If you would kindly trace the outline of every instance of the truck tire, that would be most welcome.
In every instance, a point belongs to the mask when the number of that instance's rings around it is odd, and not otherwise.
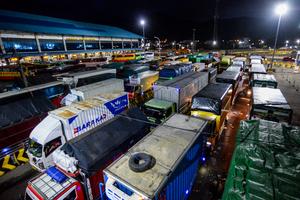
[[[143,172],[147,170],[152,168],[155,165],[156,161],[154,157],[148,154],[144,153],[136,153],[131,156],[129,160],[129,167],[132,171],[137,172]]]

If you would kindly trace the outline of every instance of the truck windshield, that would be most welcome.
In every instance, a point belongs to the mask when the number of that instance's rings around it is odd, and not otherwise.
[[[162,109],[154,108],[156,109],[149,107],[145,106],[144,108],[144,112],[148,117],[152,117],[156,119],[159,119],[160,120],[164,118],[165,116],[166,111]]]
[[[42,145],[38,143],[31,139],[29,139],[29,146],[28,150],[33,156],[37,157],[41,157],[42,155]]]

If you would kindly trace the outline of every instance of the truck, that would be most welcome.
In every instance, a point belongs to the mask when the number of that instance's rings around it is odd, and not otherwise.
[[[269,88],[263,87],[254,87],[252,88],[253,92],[253,100],[252,98],[253,103],[251,113],[251,119],[264,119],[266,120],[290,124],[292,120],[292,117],[293,111],[283,95],[280,89]]]
[[[125,65],[121,68],[117,70],[117,78],[123,79],[126,82],[124,83],[128,83],[129,81],[129,77],[133,75],[135,75],[142,72],[148,71],[150,68],[148,64],[127,64],[129,65]]]
[[[253,74],[267,74],[265,67],[263,64],[252,64],[250,70],[249,68],[250,79],[252,78]]]
[[[48,168],[45,172],[41,173],[28,182],[25,195],[29,199],[35,200],[48,199],[75,199],[79,200],[88,199],[99,199],[104,200],[104,189],[103,170],[110,164],[128,150],[132,146],[148,133],[151,132],[145,116],[139,109],[133,108],[120,115],[85,133],[80,137],[75,138],[67,142],[58,150],[54,151],[53,156],[55,165]],[[120,126],[121,129],[115,128]]]
[[[212,67],[208,67],[210,68],[205,68],[205,69],[201,71],[203,72],[208,72],[209,78],[209,83],[214,83],[216,80],[217,73],[217,69]]]
[[[242,70],[245,70],[247,58],[245,57],[237,57],[233,59],[233,63],[232,64],[236,66],[241,66]]]
[[[197,175],[199,167],[205,159],[206,137],[206,128],[207,122],[204,120],[180,114],[173,114],[163,125],[159,126],[128,150],[128,152],[120,157],[105,169],[104,168],[105,193],[108,199],[113,200],[154,200],[158,199],[163,200],[183,200],[187,199],[190,193]]]
[[[116,69],[111,69],[107,68],[109,69],[100,69],[88,71],[73,73],[60,74],[56,76],[58,80],[63,81],[65,84],[70,85],[70,88],[80,87],[86,85],[90,84],[109,79],[110,78],[116,78]]]
[[[152,86],[156,83],[159,78],[159,72],[155,71],[149,71],[151,70],[143,72],[130,76],[129,79],[129,83],[125,85],[125,91],[128,92],[129,98],[129,100],[138,102],[137,101],[138,98],[145,99],[150,98],[147,96],[153,96],[152,91]]]
[[[178,64],[167,66],[165,66],[159,73],[159,75],[160,79],[167,80],[168,80],[172,79],[176,77],[192,71],[193,71],[193,66],[194,65],[190,64],[180,63],[182,64]]]
[[[147,116],[149,120],[155,123],[160,123],[167,119],[171,114],[175,112],[180,113],[185,113],[189,111],[192,97],[195,94],[203,88],[208,84],[208,72],[190,72],[175,78],[167,81],[161,84],[154,85],[153,89],[154,93],[154,98],[144,104],[143,109]]]
[[[236,57],[231,55],[225,55],[227,56],[223,56],[221,60],[218,72],[220,73],[227,69],[232,63],[234,58]]]
[[[300,188],[299,179],[300,173],[298,169],[300,157],[300,144],[294,141],[300,141],[300,131],[299,127],[291,126],[286,126],[280,123],[263,120],[248,120],[246,121],[241,121],[238,132],[236,137],[237,139],[234,151],[232,157],[226,180],[225,188],[221,200],[266,199],[299,199],[300,195]]]
[[[104,122],[112,118],[123,111],[128,107],[128,97],[127,93],[123,92],[121,93],[101,94],[90,99],[72,104],[49,112],[47,117],[42,120],[31,132],[29,138],[29,146],[27,152],[29,159],[31,165],[38,170],[42,171],[53,164],[52,154],[54,150],[61,147],[65,143],[71,139],[80,135],[85,132],[98,126]]]
[[[82,101],[92,97],[100,94],[111,93],[117,93],[124,92],[124,81],[121,79],[111,78],[106,80],[98,82],[83,86],[71,89],[69,94],[62,100],[62,104],[65,105],[69,105],[74,102],[78,101]]]
[[[214,134],[210,138],[210,143],[214,146],[222,130],[227,114],[231,107],[232,89],[232,85],[223,83],[210,83],[204,88],[192,97],[191,114],[192,116],[197,117],[208,120],[211,128]]]
[[[216,80],[216,82],[221,83],[227,83],[232,85],[232,96],[231,98],[232,102],[233,102],[235,94],[238,88],[239,83],[241,76],[240,71],[223,71],[222,74],[217,75]]]
[[[252,76],[251,85],[253,87],[264,87],[273,88],[277,88],[278,82],[276,80],[275,76],[270,74],[255,74]]]

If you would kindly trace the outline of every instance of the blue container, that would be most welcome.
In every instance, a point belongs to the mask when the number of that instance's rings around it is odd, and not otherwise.
[[[54,167],[49,167],[46,171],[46,172],[52,179],[61,184],[62,183],[66,181],[68,177],[60,171],[55,167],[53,166]]]

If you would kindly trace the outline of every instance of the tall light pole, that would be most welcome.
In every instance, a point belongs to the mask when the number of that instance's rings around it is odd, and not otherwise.
[[[140,25],[142,26],[143,38],[143,46],[145,52],[145,33],[144,29],[145,25],[145,20],[143,19],[141,20],[140,21]]]
[[[158,40],[159,52],[159,57],[161,57],[160,50],[161,46],[160,48],[160,39],[159,38],[155,36],[154,38]]]
[[[275,13],[279,16],[278,21],[276,33],[274,46],[272,58],[271,62],[271,66],[270,69],[274,68],[273,67],[274,58],[276,50],[278,37],[279,33],[280,25],[282,16],[287,12],[288,8],[287,4],[282,3],[282,4],[277,5],[275,9]]]

